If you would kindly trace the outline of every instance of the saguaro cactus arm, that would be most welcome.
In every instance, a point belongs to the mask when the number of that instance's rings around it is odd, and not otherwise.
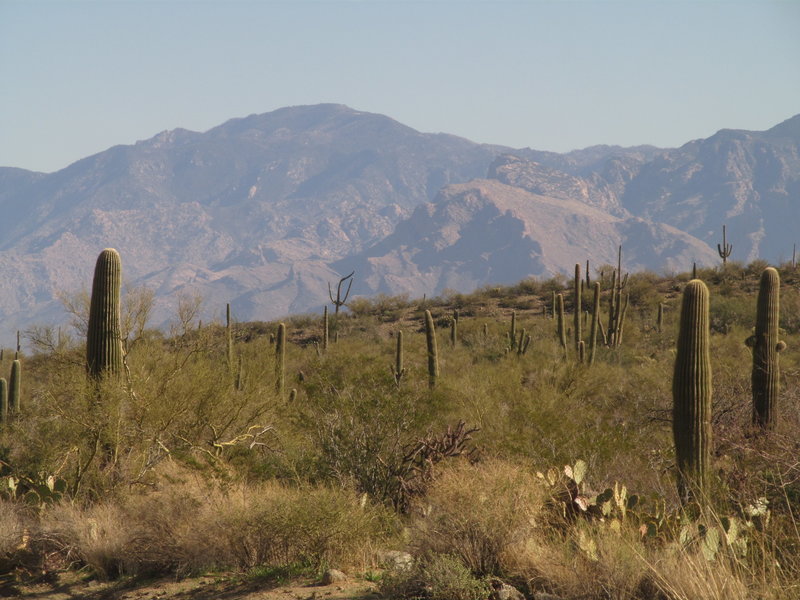
[[[330,283],[328,281],[329,296],[331,301],[335,307],[335,315],[337,315],[341,306],[345,305],[350,292],[353,280],[354,272],[353,270],[352,272],[338,281],[336,296],[334,299]],[[342,296],[342,286],[345,281],[348,281],[348,285],[343,297]]]

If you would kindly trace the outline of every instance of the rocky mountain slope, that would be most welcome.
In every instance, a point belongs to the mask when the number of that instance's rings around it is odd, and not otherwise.
[[[174,129],[131,146],[116,146],[50,175],[0,167],[0,341],[34,323],[61,323],[67,318],[55,294],[87,288],[99,250],[110,245],[121,251],[125,280],[155,289],[158,301],[154,322],[162,324],[173,313],[179,294],[201,294],[205,299],[205,320],[219,315],[228,301],[239,319],[270,319],[292,312],[318,310],[327,298],[327,283],[354,267],[358,292],[438,294],[446,287],[465,291],[484,284],[513,282],[523,277],[570,270],[574,263],[589,259],[596,265],[613,261],[617,244],[625,245],[626,268],[688,269],[693,261],[713,263],[721,224],[727,224],[736,260],[759,255],[773,261],[789,253],[800,219],[800,115],[765,132],[726,131],[672,150],[599,146],[563,154],[476,144],[453,135],[420,133],[384,116],[356,111],[337,104],[288,108],[227,122],[205,133]]]

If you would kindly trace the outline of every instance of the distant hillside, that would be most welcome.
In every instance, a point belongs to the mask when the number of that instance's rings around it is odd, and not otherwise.
[[[622,201],[625,208],[637,216],[666,223],[690,233],[713,246],[720,241],[722,224],[727,224],[728,238],[733,244],[732,259],[746,261],[761,257],[771,261],[790,258],[793,243],[799,241],[800,215],[800,114],[764,132],[722,130],[708,139],[692,141],[677,149],[662,153],[644,165],[625,190]]]
[[[338,104],[286,108],[227,122],[204,133],[175,129],[129,146],[116,146],[50,175],[0,167],[0,341],[34,323],[65,321],[65,313],[55,297],[59,290],[74,291],[88,286],[96,254],[108,245],[121,251],[125,280],[155,289],[157,296],[156,324],[170,318],[180,293],[201,294],[206,300],[206,319],[214,317],[228,301],[239,319],[269,319],[292,312],[319,310],[327,298],[327,284],[355,266],[359,293],[390,292],[437,293],[447,287],[468,291],[476,286],[569,270],[577,261],[611,262],[617,243],[625,246],[626,268],[689,269],[692,261],[713,265],[722,224],[727,224],[734,259],[788,257],[800,220],[800,116],[764,132],[725,131],[674,150],[598,146],[564,154],[477,144],[448,134],[422,134],[385,116],[356,111]]]

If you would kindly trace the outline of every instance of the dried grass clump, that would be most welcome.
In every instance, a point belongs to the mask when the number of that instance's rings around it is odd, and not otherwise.
[[[26,534],[26,521],[22,512],[17,504],[1,499],[0,500],[0,563],[9,559],[20,547],[24,545],[24,538]]]
[[[42,535],[46,543],[70,560],[86,564],[103,577],[161,573],[190,573],[210,569],[246,569],[258,566],[285,566],[301,564],[316,568],[329,564],[340,566],[362,565],[370,560],[373,544],[390,536],[394,530],[392,517],[383,509],[363,502],[350,492],[320,487],[293,488],[276,483],[240,485],[225,489],[197,478],[161,484],[157,490],[100,503],[83,509],[65,503],[51,506],[42,517]]]
[[[415,520],[412,535],[416,554],[448,554],[456,556],[474,573],[480,575],[500,574],[504,569],[504,557],[509,549],[536,535],[536,524],[547,495],[541,481],[525,469],[503,461],[491,460],[474,466],[463,460],[443,471],[418,506],[421,515]]]

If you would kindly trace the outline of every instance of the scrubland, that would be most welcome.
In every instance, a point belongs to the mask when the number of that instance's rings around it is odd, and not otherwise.
[[[284,388],[276,386],[275,323],[232,323],[233,355],[228,355],[224,323],[199,324],[200,300],[183,298],[172,330],[163,333],[146,327],[147,293],[132,291],[125,311],[126,371],[121,379],[87,383],[81,326],[84,319],[79,298],[68,303],[78,319],[72,337],[41,327],[25,333],[35,351],[22,357],[22,405],[0,432],[0,576],[7,590],[69,570],[86,578],[121,579],[165,575],[188,577],[220,571],[265,579],[317,576],[330,567],[376,581],[385,598],[481,600],[508,583],[530,598],[545,592],[566,600],[615,599],[714,600],[800,598],[800,273],[782,265],[781,336],[788,346],[782,353],[778,427],[768,432],[752,426],[751,351],[744,343],[754,325],[759,276],[765,264],[728,264],[725,269],[701,269],[698,275],[710,287],[713,385],[713,448],[709,490],[694,502],[682,505],[677,495],[672,430],[672,377],[681,292],[689,274],[631,273],[624,292],[631,294],[620,347],[608,348],[599,341],[594,365],[579,362],[572,342],[561,348],[551,310],[553,292],[563,293],[571,327],[572,281],[562,277],[421,300],[386,296],[350,301],[349,310],[330,320],[330,343],[323,348],[321,315],[288,317]],[[430,388],[423,311],[431,310],[437,329],[439,376]],[[512,311],[531,339],[524,354],[512,346],[508,336]],[[403,373],[396,378],[396,335],[403,331]],[[391,551],[408,552],[413,560],[394,568]],[[7,377],[12,351],[5,349],[0,375]],[[456,308],[459,314],[455,344],[449,332]],[[609,313],[607,290],[600,309],[603,322]],[[656,321],[659,302],[665,306],[660,333]],[[584,289],[582,306],[591,309],[591,290]],[[588,344],[590,315],[582,330]]]

